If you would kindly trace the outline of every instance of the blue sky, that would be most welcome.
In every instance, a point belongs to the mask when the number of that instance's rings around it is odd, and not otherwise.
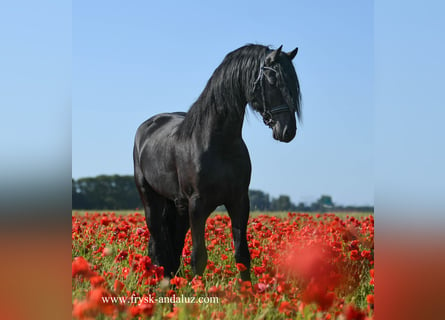
[[[395,0],[366,2],[346,1],[280,2],[286,10],[268,10],[270,4],[257,2],[259,6],[237,4],[233,10],[197,4],[182,8],[175,5],[131,2],[121,6],[116,2],[55,1],[43,0],[38,2],[20,1],[0,3],[0,15],[2,50],[0,62],[0,104],[2,108],[0,150],[0,202],[36,204],[28,199],[31,195],[42,204],[70,197],[71,178],[101,174],[132,174],[131,149],[134,132],[139,123],[153,114],[168,110],[186,110],[203,89],[205,83],[226,53],[248,42],[282,45],[289,51],[298,45],[301,49],[294,63],[301,80],[304,105],[304,125],[300,126],[297,137],[289,145],[276,142],[258,117],[250,113],[245,124],[244,136],[251,153],[254,172],[251,186],[268,192],[273,196],[289,194],[294,202],[311,201],[322,193],[331,194],[336,202],[346,204],[372,204],[374,194],[376,207],[381,217],[399,227],[398,216],[409,217],[416,226],[420,223],[438,227],[437,219],[442,219],[445,182],[443,135],[443,120],[445,116],[443,85],[445,47],[443,39],[445,3],[434,0],[422,2]],[[423,219],[429,212],[435,212],[434,219]],[[273,163],[275,171],[268,170]]]
[[[430,0],[421,3],[414,1],[393,0],[388,2],[377,1],[375,7],[375,91],[374,97],[375,105],[374,145],[375,195],[376,201],[375,205],[388,214],[381,214],[385,222],[391,219],[399,225],[411,224],[439,228],[443,234],[445,187],[445,154],[444,141],[445,97],[444,93],[445,55],[445,44],[444,39],[445,21],[443,17],[445,6],[443,1]],[[398,220],[401,215],[404,219]]]
[[[337,204],[373,205],[373,7],[372,2],[342,1],[300,2],[292,1],[278,2],[270,10],[270,2],[260,1],[253,3],[238,1],[181,3],[136,1],[123,3],[119,1],[77,1],[73,3],[72,84],[72,177],[77,178],[102,174],[132,174],[132,147],[135,130],[140,123],[154,114],[171,111],[186,111],[199,95],[212,73],[227,53],[247,43],[259,43],[277,47],[282,44],[287,52],[298,46],[300,50],[294,62],[300,81],[303,99],[303,124],[299,126],[296,138],[289,145],[272,140],[271,130],[265,127],[258,116],[249,111],[244,126],[243,135],[250,152],[253,168],[251,188],[262,190],[275,197],[281,194],[288,194],[294,203],[315,201],[321,194],[331,195]]]

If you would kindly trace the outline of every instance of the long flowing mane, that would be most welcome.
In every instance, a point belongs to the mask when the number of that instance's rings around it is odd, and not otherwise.
[[[252,97],[253,83],[258,75],[259,69],[268,54],[271,50],[268,46],[249,44],[227,54],[220,65],[215,70],[198,99],[192,105],[186,115],[178,130],[179,136],[185,137],[189,137],[196,126],[204,124],[206,120],[211,118],[217,114],[226,117],[244,117],[245,107]],[[289,66],[293,72],[287,72],[279,85],[281,86],[283,97],[290,107],[294,107],[299,119],[300,117],[300,93],[298,79],[295,71],[291,62],[289,60]],[[296,88],[286,88],[286,82],[298,84]]]

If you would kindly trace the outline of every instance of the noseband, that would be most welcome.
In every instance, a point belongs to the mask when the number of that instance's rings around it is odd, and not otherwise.
[[[273,68],[264,66],[263,63],[260,68],[259,74],[253,85],[253,89],[255,90],[258,84],[260,86],[263,103],[263,112],[260,114],[262,115],[264,124],[272,128],[276,121],[273,119],[273,115],[288,111],[290,110],[287,104],[280,105],[267,109],[266,106],[264,87],[264,70],[271,70],[277,74],[277,70]]]

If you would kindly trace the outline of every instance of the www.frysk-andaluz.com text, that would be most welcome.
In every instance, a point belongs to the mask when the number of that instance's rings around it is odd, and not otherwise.
[[[213,297],[215,296],[207,297],[208,296],[200,297],[187,296],[179,295],[181,296],[174,295],[166,297],[161,296],[157,297],[150,295],[146,296],[140,297],[137,296],[123,297],[102,297],[102,302],[106,303],[121,304],[126,304],[137,305],[151,303],[156,303],[193,304],[193,303],[206,304],[210,303],[213,304],[219,303],[219,297]]]

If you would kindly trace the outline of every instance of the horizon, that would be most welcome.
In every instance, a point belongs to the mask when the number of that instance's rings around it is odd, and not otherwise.
[[[298,207],[302,202],[305,206],[309,206],[324,196],[330,196],[334,205],[334,206],[347,207],[370,207],[374,208],[374,204],[351,204],[337,203],[331,195],[327,194],[321,194],[317,196],[312,200],[304,201],[295,201],[290,195],[286,194],[281,194],[274,196],[272,195],[266,190],[257,189],[249,187],[249,192],[253,191],[257,191],[261,192],[270,197],[270,201],[277,199],[282,196],[287,196],[290,198],[290,202]],[[93,179],[104,176],[109,177],[113,176],[126,177],[134,177],[130,174],[100,174],[96,176],[92,176],[76,178],[72,177],[72,180],[77,181],[81,179],[89,179],[93,178]]]

